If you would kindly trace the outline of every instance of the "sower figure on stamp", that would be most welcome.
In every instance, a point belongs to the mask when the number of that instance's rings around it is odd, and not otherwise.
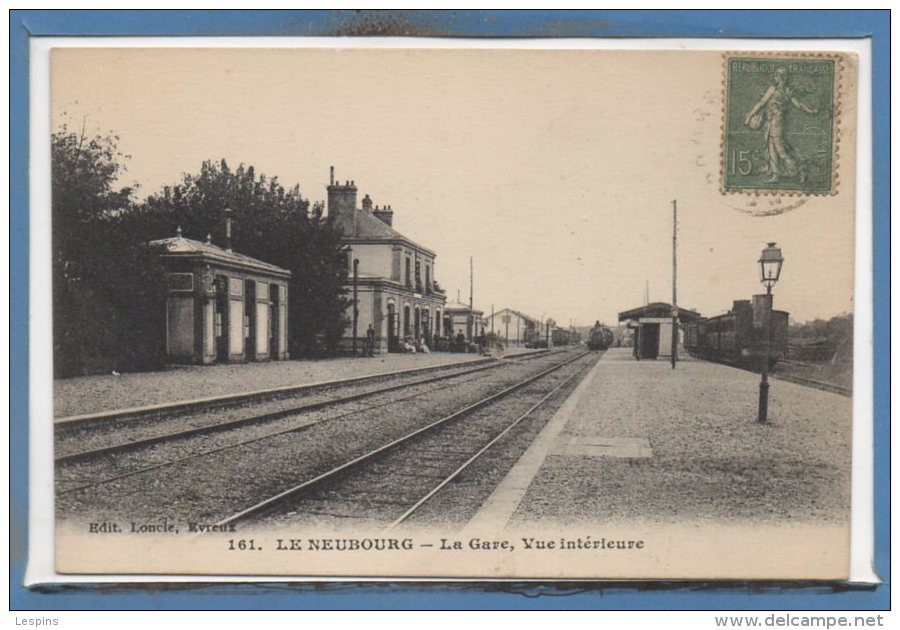
[[[745,117],[744,123],[754,129],[758,129],[761,125],[763,112],[765,116],[765,124],[763,128],[763,134],[766,141],[766,153],[768,178],[767,183],[777,182],[781,177],[794,177],[799,175],[801,183],[806,180],[806,168],[802,157],[797,150],[787,142],[784,124],[784,120],[789,104],[809,114],[817,114],[818,110],[808,106],[797,99],[787,82],[785,67],[775,69],[773,84],[769,86],[761,98]]]

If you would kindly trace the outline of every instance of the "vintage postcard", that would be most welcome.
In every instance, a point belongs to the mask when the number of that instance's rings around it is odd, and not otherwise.
[[[849,51],[407,47],[57,47],[50,58],[51,258],[53,367],[53,468],[56,570],[62,574],[121,574],[498,579],[847,579],[850,573],[855,229],[856,207],[857,56]]]

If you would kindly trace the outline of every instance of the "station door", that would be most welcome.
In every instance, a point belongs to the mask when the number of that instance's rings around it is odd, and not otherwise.
[[[658,324],[642,324],[640,327],[639,341],[640,345],[640,358],[645,359],[657,359],[659,352],[659,345],[660,325]]]

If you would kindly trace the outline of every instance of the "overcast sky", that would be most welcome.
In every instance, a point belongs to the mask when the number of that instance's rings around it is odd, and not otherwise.
[[[814,198],[780,215],[761,217],[741,212],[748,200],[719,193],[722,57],[718,52],[228,49],[55,49],[52,60],[54,124],[87,121],[87,130],[118,133],[122,151],[131,155],[124,183],[140,183],[142,196],[178,181],[183,172],[197,172],[203,159],[226,159],[234,166],[243,162],[289,186],[298,183],[305,198],[324,199],[331,164],[340,180],[351,179],[378,204],[392,204],[396,229],[438,253],[435,276],[455,300],[457,288],[468,299],[469,255],[475,259],[475,304],[480,309],[511,307],[563,323],[615,322],[617,312],[643,304],[646,281],[653,301],[671,301],[672,199],[679,200],[678,303],[711,316],[728,310],[732,302],[762,291],[756,262],[767,241],[778,241],[786,260],[774,303],[800,321],[852,310],[853,202],[851,156],[842,156],[841,188],[836,196]],[[842,152],[853,147],[846,137]]]

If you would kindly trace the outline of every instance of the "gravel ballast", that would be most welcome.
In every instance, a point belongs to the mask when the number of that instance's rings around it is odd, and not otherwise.
[[[348,358],[200,366],[172,367],[164,371],[91,376],[55,380],[53,384],[54,414],[56,418],[92,413],[268,389],[371,375],[388,372],[472,361],[480,357],[476,354],[442,353],[424,354],[388,354],[370,358]]]
[[[483,396],[546,368],[535,361],[507,364],[498,371],[487,370],[483,379],[474,379],[459,385],[426,392],[393,405],[361,411],[336,420],[313,425],[301,433],[282,434],[133,477],[58,497],[57,508],[59,517],[76,521],[99,520],[125,515],[135,519],[164,516],[178,520],[214,521],[362,453],[371,448],[483,397]],[[166,446],[167,459],[191,448],[186,444],[181,447]],[[89,469],[84,474],[94,477]]]

